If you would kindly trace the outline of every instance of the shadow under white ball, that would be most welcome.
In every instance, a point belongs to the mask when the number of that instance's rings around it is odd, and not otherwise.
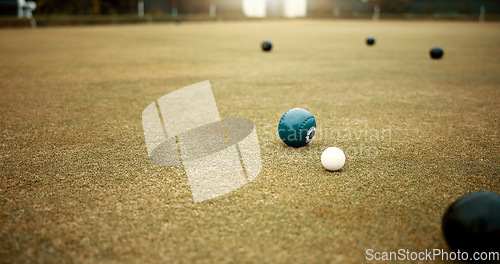
[[[321,156],[321,162],[325,169],[331,171],[336,171],[342,169],[345,163],[345,155],[343,151],[339,148],[335,147],[330,147],[323,151],[323,152]]]

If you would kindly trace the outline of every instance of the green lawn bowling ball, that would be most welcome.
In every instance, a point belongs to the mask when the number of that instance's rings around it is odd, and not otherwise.
[[[371,46],[375,44],[375,38],[371,37],[368,37],[366,40],[367,45]]]
[[[293,108],[284,113],[279,121],[278,130],[279,135],[282,141],[289,146],[297,148],[307,145],[312,139],[315,133],[316,129],[316,122],[314,116],[308,111],[304,109],[300,108]]]
[[[476,252],[487,252],[498,251],[500,248],[500,195],[496,193],[485,191],[478,191],[462,196],[450,205],[444,215],[442,221],[442,228],[443,234],[451,250],[455,251],[468,252],[470,258]]]
[[[432,59],[441,59],[444,53],[443,49],[440,47],[433,47],[430,51],[430,55]]]
[[[263,51],[267,52],[271,51],[272,47],[272,43],[268,40],[264,41],[263,41],[261,45]]]

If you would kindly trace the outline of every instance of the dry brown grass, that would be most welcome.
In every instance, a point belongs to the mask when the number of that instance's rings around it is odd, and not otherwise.
[[[318,21],[293,21],[160,24],[147,25],[45,28],[37,30],[0,30],[0,174],[0,262],[46,263],[84,262],[127,263],[159,262],[164,263],[356,263],[364,261],[366,248],[378,251],[447,249],[440,230],[440,219],[447,205],[463,194],[477,190],[500,191],[499,165],[500,161],[500,26],[494,23]],[[207,79],[211,81],[221,116],[247,118],[256,123],[263,159],[263,171],[253,182],[223,197],[197,204],[193,203],[185,174],[181,168],[156,166],[148,160],[141,125],[141,112],[153,100],[172,91]],[[277,124],[283,112],[292,107],[304,107],[315,115],[320,129],[311,144],[301,149],[285,148],[277,134]],[[345,150],[348,162],[341,172],[326,172],[318,161],[321,151],[329,146],[337,146]],[[427,53],[433,45],[443,46],[445,54],[441,61],[432,61]],[[273,40],[274,50],[267,55],[259,50],[259,43],[265,39]],[[363,40],[371,34],[378,39],[375,47],[367,47]]]

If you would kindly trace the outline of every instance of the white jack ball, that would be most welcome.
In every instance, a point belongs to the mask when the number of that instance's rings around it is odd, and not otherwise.
[[[321,156],[321,162],[325,169],[329,170],[330,171],[335,171],[339,170],[344,166],[345,162],[345,155],[343,151],[339,148],[335,147],[330,147],[323,151],[323,152]]]

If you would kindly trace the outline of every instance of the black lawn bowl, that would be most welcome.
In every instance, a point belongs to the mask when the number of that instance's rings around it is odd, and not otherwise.
[[[375,43],[375,38],[371,37],[368,37],[366,40],[366,44],[369,46],[373,46]]]
[[[500,195],[496,193],[485,191],[478,191],[466,195],[459,198],[449,206],[442,219],[442,228],[443,234],[451,250],[455,251],[466,252],[472,257],[475,252],[497,252],[500,248]]]
[[[441,59],[444,53],[443,49],[440,47],[433,47],[430,51],[430,55],[432,59]]]
[[[263,41],[261,47],[262,45],[262,50],[266,52],[267,52],[271,51],[272,47],[272,43],[270,41],[266,40],[267,41]]]

